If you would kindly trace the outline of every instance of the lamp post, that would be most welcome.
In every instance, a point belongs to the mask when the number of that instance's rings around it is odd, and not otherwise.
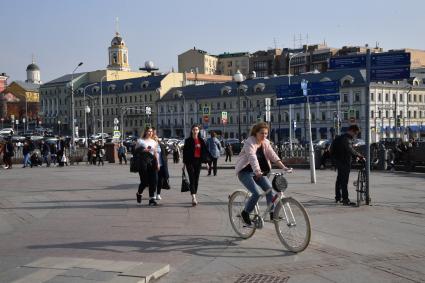
[[[241,132],[241,107],[240,102],[241,104],[240,97],[240,84],[243,82],[244,78],[242,74],[238,69],[237,71],[233,77],[234,81],[237,83],[238,89],[237,87],[238,99],[238,137],[240,142],[242,141]]]
[[[75,68],[72,73],[71,78],[71,103],[72,119],[71,123],[72,127],[72,147],[71,147],[74,151],[75,147],[75,108],[74,93],[73,84],[74,74],[77,69],[82,65],[83,65],[83,62],[80,62]]]
[[[181,90],[177,90],[177,94],[179,98],[183,98],[183,122],[184,138],[186,138],[186,102],[185,97],[182,91]]]
[[[58,133],[60,137],[61,135],[61,121],[59,120],[57,121],[58,125]]]
[[[100,81],[100,103],[101,121],[101,133],[102,143],[103,145],[104,134],[103,115],[103,89],[102,84],[103,80],[107,78],[106,74],[105,76],[102,77]]]
[[[87,103],[86,102],[86,89],[89,87],[96,85],[98,83],[92,83],[94,84],[90,84],[84,87],[83,92],[83,98],[85,107],[84,108],[84,121],[85,127],[84,125],[85,131],[85,146],[88,147],[88,143],[87,124],[87,114],[89,114],[91,110]]]
[[[307,102],[306,104],[307,108],[308,127],[309,137],[309,144],[310,162],[311,182],[312,183],[316,183],[315,159],[314,155],[314,151],[312,139],[311,124],[311,115],[308,92],[308,81],[304,79],[301,82],[301,87],[303,91],[303,95],[306,96]]]
[[[289,119],[289,139],[290,153],[290,157],[294,156],[293,155],[292,135],[292,105],[288,105]],[[288,87],[290,87],[291,83],[291,70],[290,68],[291,64],[291,60],[298,55],[303,53],[304,52],[299,52],[297,53],[289,53],[288,72]]]

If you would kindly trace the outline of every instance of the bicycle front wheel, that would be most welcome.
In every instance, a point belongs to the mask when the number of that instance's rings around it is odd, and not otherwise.
[[[284,199],[276,206],[274,213],[274,217],[275,229],[282,244],[290,251],[298,253],[306,249],[309,244],[311,236],[311,230],[309,217],[304,207],[296,200],[290,197]]]
[[[230,222],[236,234],[245,239],[252,237],[255,232],[255,227],[244,227],[246,226],[242,218],[241,213],[245,207],[245,203],[249,200],[249,196],[248,192],[240,190],[236,190],[231,196],[230,194],[228,205],[228,210]]]

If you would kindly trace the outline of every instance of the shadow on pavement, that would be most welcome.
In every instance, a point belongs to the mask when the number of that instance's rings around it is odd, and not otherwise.
[[[36,245],[28,246],[29,249],[78,249],[109,252],[120,253],[136,252],[149,253],[165,253],[178,251],[189,254],[205,257],[242,258],[264,258],[288,256],[294,255],[294,253],[277,249],[263,248],[241,247],[237,244],[242,240],[229,236],[199,235],[161,235],[159,236],[153,236],[149,237],[145,240],[139,241],[128,240],[116,241],[102,241],[80,242],[46,245]]]

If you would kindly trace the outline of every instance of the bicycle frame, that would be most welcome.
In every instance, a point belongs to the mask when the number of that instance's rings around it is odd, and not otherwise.
[[[258,215],[254,216],[259,216],[263,222],[268,213],[272,212],[272,208],[274,204],[275,208],[277,206],[279,202],[282,202],[282,208],[289,226],[295,226],[296,224],[295,218],[292,211],[292,210],[288,203],[285,207],[282,201],[286,198],[288,198],[282,193],[284,192],[277,192],[273,197],[272,202],[268,205],[266,209],[262,215],[260,213],[260,207],[259,203],[261,199],[265,197],[268,193],[269,193],[274,190],[273,189],[269,189],[261,194],[259,199],[255,207],[254,211],[258,211]],[[271,173],[268,175],[276,175],[276,173]],[[291,217],[291,220],[288,216],[289,213]],[[263,227],[256,227],[260,229]],[[276,219],[272,220],[276,222]]]

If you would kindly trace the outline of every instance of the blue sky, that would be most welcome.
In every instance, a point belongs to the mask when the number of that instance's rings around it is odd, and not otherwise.
[[[0,44],[0,72],[5,72],[11,77],[9,81],[26,79],[25,68],[31,61],[31,55],[35,53],[36,63],[40,66],[42,79],[46,82],[67,73],[71,72],[78,62],[84,61],[81,71],[91,71],[105,68],[107,64],[107,49],[115,31],[115,18],[119,16],[119,29],[129,49],[129,61],[133,70],[137,70],[147,60],[152,60],[164,73],[174,67],[177,71],[177,55],[194,46],[214,54],[225,52],[254,51],[271,47],[293,47],[293,36],[301,34],[305,43],[307,33],[311,44],[326,41],[330,47],[340,47],[344,45],[373,45],[377,42],[385,49],[408,47],[412,48],[425,49],[424,19],[425,0],[369,0],[347,1],[327,0],[317,1],[307,0],[303,1],[269,0],[257,1],[243,0],[188,0],[174,1],[156,0],[152,1],[136,0],[31,0],[0,0],[2,11],[0,18],[2,33]]]

